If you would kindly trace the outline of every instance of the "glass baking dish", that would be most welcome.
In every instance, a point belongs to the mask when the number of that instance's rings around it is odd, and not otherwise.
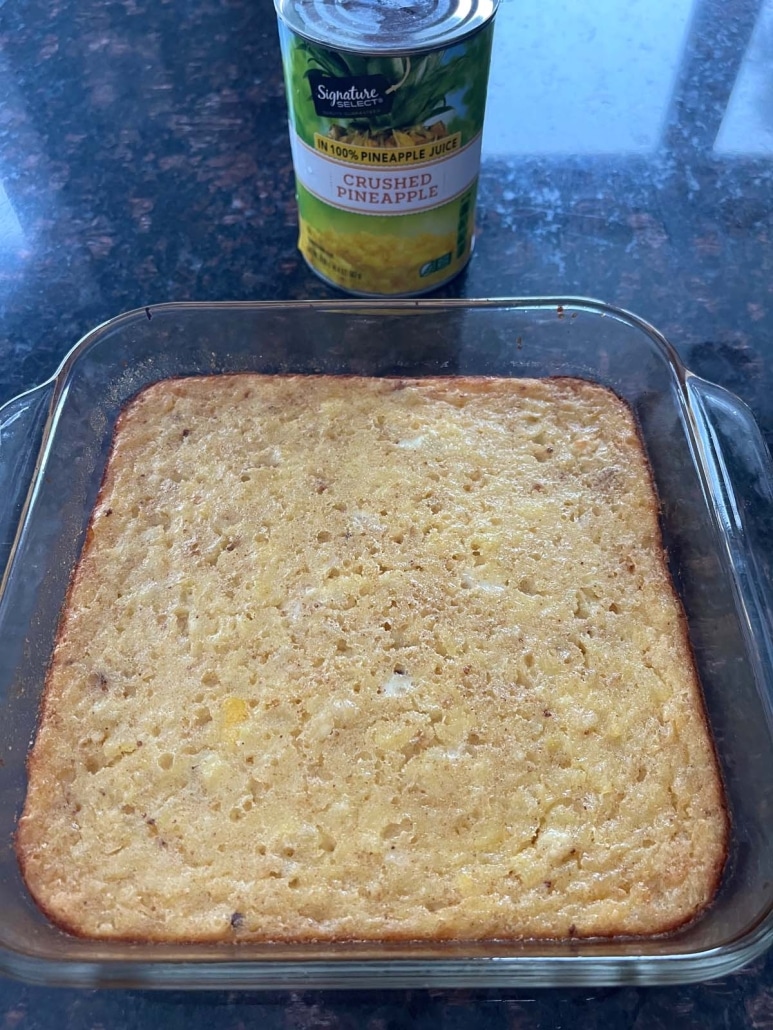
[[[0,408],[0,570],[5,567],[0,594],[0,972],[35,982],[60,985],[186,988],[268,988],[646,984],[696,981],[732,972],[767,948],[773,932],[773,743],[773,627],[770,583],[771,461],[751,414],[736,397],[688,372],[660,333],[636,317],[592,300],[540,298],[469,301],[437,300],[170,304],[127,313],[95,329],[76,345],[52,379]],[[25,761],[61,607],[102,476],[115,421],[122,404],[144,385],[168,376],[236,371],[402,375],[578,376],[607,385],[628,401],[637,416],[661,501],[664,538],[675,582],[682,599],[726,786],[732,821],[730,857],[718,895],[701,919],[666,937],[633,940],[586,940],[384,945],[148,945],[96,942],[69,937],[49,924],[26,894],[15,860],[12,837],[25,790]]]

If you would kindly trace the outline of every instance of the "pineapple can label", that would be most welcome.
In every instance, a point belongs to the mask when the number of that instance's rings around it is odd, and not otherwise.
[[[493,5],[482,23],[455,41],[453,20],[448,45],[416,49],[382,52],[385,39],[373,30],[374,46],[354,51],[320,41],[320,32],[302,33],[285,20],[286,10],[278,6],[280,39],[284,68],[299,220],[299,248],[310,267],[328,282],[356,295],[414,295],[430,291],[456,275],[470,259],[474,235],[474,220],[493,25]],[[400,42],[386,28],[387,46]],[[443,39],[442,23],[434,34]]]

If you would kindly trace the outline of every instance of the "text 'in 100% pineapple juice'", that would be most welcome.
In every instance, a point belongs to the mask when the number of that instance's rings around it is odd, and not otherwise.
[[[459,273],[471,255],[482,134],[496,0],[275,0],[279,21],[300,224],[299,248],[310,267],[326,281],[351,293],[363,295],[414,295],[432,290]]]

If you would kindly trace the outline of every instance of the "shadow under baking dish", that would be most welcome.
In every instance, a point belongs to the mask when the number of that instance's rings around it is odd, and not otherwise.
[[[547,985],[686,982],[725,974],[751,960],[771,942],[773,931],[773,840],[768,825],[773,799],[771,596],[762,534],[773,510],[771,462],[750,413],[736,397],[686,371],[662,336],[636,317],[591,300],[538,298],[482,301],[364,301],[166,305],[125,314],[92,331],[75,347],[53,379],[0,409],[0,481],[10,485],[0,504],[0,567],[8,559],[0,597],[0,971],[35,982],[87,986],[239,988]],[[81,940],[63,934],[48,923],[27,895],[13,853],[13,832],[25,792],[25,762],[64,596],[104,471],[115,421],[124,402],[142,387],[164,377],[237,371],[419,376],[424,375],[577,376],[608,386],[629,403],[637,417],[661,502],[664,539],[674,581],[683,603],[725,784],[732,823],[729,861],[716,900],[698,921],[666,937],[631,940],[574,940],[428,944],[150,945]]]

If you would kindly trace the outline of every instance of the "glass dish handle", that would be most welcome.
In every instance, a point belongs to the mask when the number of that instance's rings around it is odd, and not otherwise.
[[[39,457],[44,427],[54,389],[54,381],[49,381],[11,400],[0,408],[0,584],[13,546],[21,515]]]
[[[768,448],[751,411],[738,397],[720,387],[690,374],[686,384],[702,454],[708,489],[714,510],[718,513],[735,575],[739,597],[749,623],[747,630],[758,645],[750,649],[760,666],[757,670],[758,682],[768,684],[767,702],[769,714],[773,720],[773,462]]]

